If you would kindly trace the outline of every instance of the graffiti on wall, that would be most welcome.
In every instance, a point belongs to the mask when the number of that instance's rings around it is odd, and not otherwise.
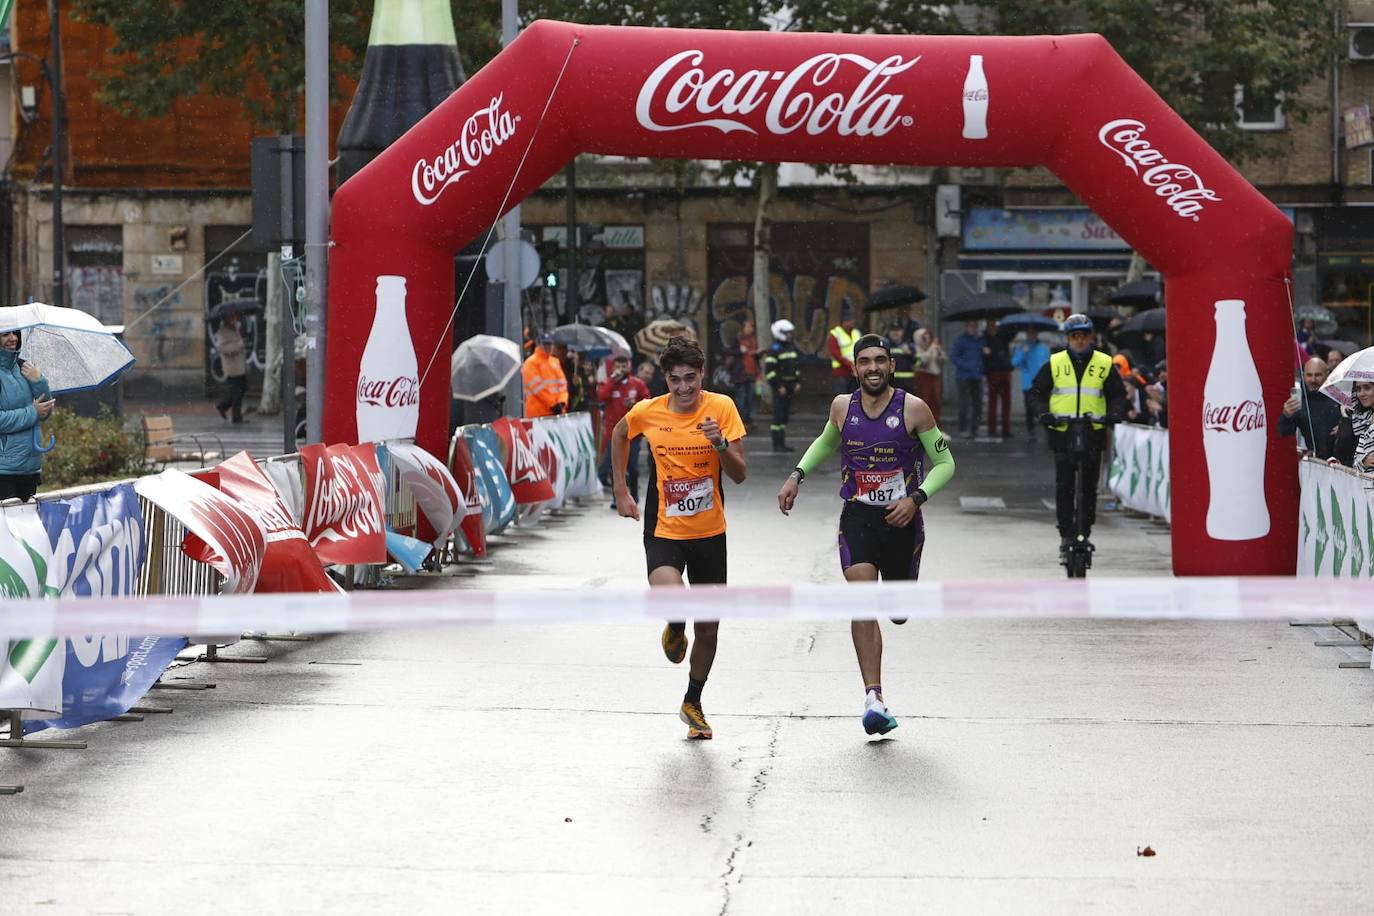
[[[70,301],[71,306],[94,316],[105,325],[122,325],[124,321],[124,278],[122,266],[77,266],[69,269]]]
[[[192,364],[197,335],[194,318],[182,311],[183,299],[172,284],[162,283],[149,285],[136,285],[132,290],[133,309],[135,316],[152,312],[130,330],[127,341],[138,357],[140,368],[172,368]]]
[[[669,283],[655,283],[650,289],[650,300],[645,310],[645,320],[670,319],[678,321],[694,328],[698,326],[698,311],[703,301],[703,292],[701,288],[687,282],[671,282]]]
[[[825,357],[827,331],[838,323],[847,304],[858,315],[862,315],[868,301],[867,291],[858,281],[844,274],[821,276],[802,274],[789,277],[773,271],[770,275],[769,313],[758,334],[761,345],[771,340],[766,326],[781,318],[791,319],[796,328],[795,341],[804,356]],[[713,343],[733,349],[741,325],[746,318],[754,318],[752,277],[737,275],[723,279],[713,290],[710,308],[713,330]]]

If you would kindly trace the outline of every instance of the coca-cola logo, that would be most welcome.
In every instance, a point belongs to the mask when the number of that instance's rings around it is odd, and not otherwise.
[[[1204,430],[1241,433],[1265,428],[1265,415],[1262,402],[1258,400],[1248,399],[1236,404],[1214,405],[1208,400],[1204,405],[1203,420]]]
[[[512,429],[511,437],[512,447],[512,484],[533,483],[548,479],[547,473],[523,432]]]
[[[899,125],[911,126],[913,117],[899,114],[905,95],[883,91],[892,78],[912,68],[921,58],[892,55],[878,62],[857,54],[821,53],[799,63],[789,71],[721,68],[710,72],[702,66],[705,52],[693,48],[670,56],[653,70],[639,90],[636,106],[637,122],[647,130],[665,132],[706,126],[728,134],[739,130],[758,135],[757,127],[746,122],[746,118],[763,107],[763,129],[775,135],[786,135],[800,129],[812,137],[832,130],[840,136],[884,136]],[[858,81],[846,86],[850,73],[862,73]],[[835,84],[831,92],[813,92]]]
[[[256,581],[266,546],[262,530],[246,512],[229,499],[214,491],[211,495],[192,494],[187,501],[187,509],[193,521],[188,528],[216,551],[227,566],[226,575],[237,583],[239,589],[251,590]]]
[[[1117,119],[1104,124],[1099,132],[1099,141],[1119,156],[1128,168],[1139,177],[1142,183],[1165,201],[1177,216],[1198,222],[1206,201],[1220,202],[1221,198],[1213,191],[1207,188],[1202,178],[1190,166],[1170,161],[1142,137],[1147,129],[1142,122],[1130,119]]]
[[[436,157],[418,159],[413,167],[411,184],[413,196],[422,205],[429,205],[435,202],[445,189],[460,179],[513,136],[521,118],[501,110],[503,94],[492,98],[487,107],[472,113],[459,131],[457,138]]]
[[[314,545],[323,539],[346,540],[383,533],[384,529],[380,507],[378,482],[369,470],[345,454],[326,454],[316,458],[313,470],[314,487],[305,514],[305,529]]]
[[[406,407],[419,404],[419,385],[418,378],[414,376],[403,376],[387,379],[370,379],[364,375],[360,375],[357,390],[357,402],[371,406],[392,407]]]

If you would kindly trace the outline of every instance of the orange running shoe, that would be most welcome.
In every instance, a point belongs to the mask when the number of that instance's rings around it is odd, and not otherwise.
[[[700,704],[684,700],[680,710],[680,718],[688,727],[688,738],[708,740],[714,736],[710,725],[704,717]]]
[[[666,624],[661,636],[661,645],[667,659],[674,664],[680,664],[686,656],[688,644],[685,629],[675,630],[671,624]]]

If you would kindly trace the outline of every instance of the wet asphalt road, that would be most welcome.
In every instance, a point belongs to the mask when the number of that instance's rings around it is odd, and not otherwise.
[[[1321,632],[1275,624],[1023,620],[918,622],[884,629],[886,697],[902,725],[886,741],[867,740],[858,723],[863,691],[845,623],[727,623],[704,703],[717,738],[691,743],[674,715],[687,674],[662,659],[654,622],[465,628],[323,637],[311,643],[240,643],[225,654],[270,656],[266,665],[185,665],[167,679],[216,685],[213,690],[153,692],[174,713],[80,729],[88,751],[0,750],[0,783],[24,783],[22,795],[0,798],[0,889],[3,913],[495,913],[1170,912],[1361,912],[1371,898],[1358,864],[1374,851],[1368,808],[1374,682],[1367,671],[1338,670],[1343,652],[1311,645]],[[1048,457],[1024,443],[956,443],[957,481],[928,506],[924,578],[1057,578]],[[773,494],[792,461],[754,450],[747,485],[728,491],[732,582],[837,581],[835,472],[812,476],[791,519],[778,514]],[[639,527],[595,503],[501,538],[488,564],[465,563],[444,587],[608,586],[643,581]],[[1093,576],[1168,575],[1168,537],[1162,524],[1104,512]],[[1005,510],[961,508],[959,497],[1002,498]]]

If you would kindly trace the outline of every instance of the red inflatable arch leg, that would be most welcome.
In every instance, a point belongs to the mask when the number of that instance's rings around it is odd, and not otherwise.
[[[453,254],[580,152],[683,158],[980,166],[1046,165],[1164,275],[1167,283],[1174,569],[1178,574],[1292,574],[1296,564],[1297,482],[1293,451],[1276,437],[1272,421],[1290,386],[1292,334],[1285,285],[1291,262],[1291,224],[1175,114],[1098,36],[938,37],[695,31],[602,27],[539,21],[421,122],[338,190],[333,211],[325,435],[332,442],[414,435],[432,454],[443,455],[448,411],[448,322],[453,307]],[[377,322],[379,277],[404,277],[404,319]]]

